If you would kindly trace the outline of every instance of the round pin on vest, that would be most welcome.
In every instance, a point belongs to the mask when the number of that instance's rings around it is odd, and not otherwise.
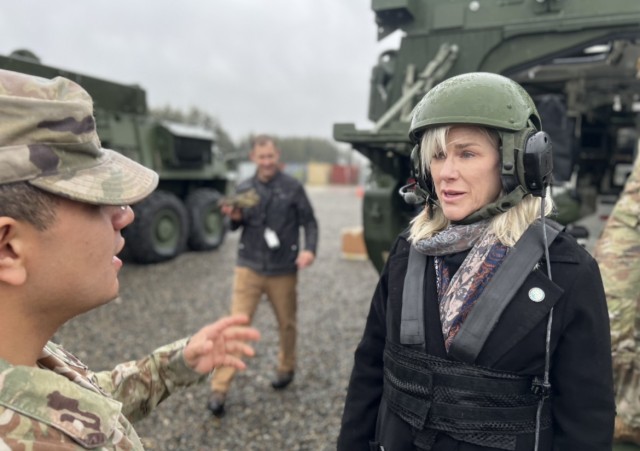
[[[534,302],[540,302],[544,300],[545,296],[545,294],[543,290],[537,287],[535,287],[530,289],[528,293],[529,299],[533,301]]]

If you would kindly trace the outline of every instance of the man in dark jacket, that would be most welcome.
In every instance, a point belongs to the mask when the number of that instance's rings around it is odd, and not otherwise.
[[[276,375],[271,384],[274,389],[283,389],[293,380],[295,367],[296,317],[297,302],[296,297],[297,270],[310,266],[315,258],[318,236],[318,228],[312,207],[301,184],[295,179],[280,171],[279,159],[280,153],[273,138],[266,135],[258,135],[254,140],[250,156],[257,169],[253,177],[240,183],[237,190],[239,194],[254,189],[260,199],[256,206],[248,208],[240,208],[229,205],[222,206],[222,212],[231,219],[231,230],[243,228],[238,253],[238,259],[235,274],[231,312],[241,312],[252,318],[262,295],[266,294],[275,312],[279,327],[280,344],[279,361]],[[217,369],[211,383],[212,392],[207,405],[210,411],[217,416],[224,414],[224,405],[235,369],[230,367]],[[304,249],[299,248],[299,229],[302,225],[305,232]]]

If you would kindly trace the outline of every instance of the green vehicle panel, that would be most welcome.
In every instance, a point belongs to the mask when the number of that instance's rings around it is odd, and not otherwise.
[[[218,207],[218,200],[231,188],[226,164],[216,146],[216,137],[213,132],[204,128],[158,120],[149,114],[145,90],[136,85],[127,85],[97,78],[41,64],[34,54],[26,50],[18,50],[7,56],[0,56],[0,68],[50,78],[61,76],[74,80],[86,89],[93,98],[97,129],[103,146],[117,151],[158,172],[160,179],[158,189],[147,199],[133,206],[137,220],[123,231],[127,243],[122,255],[140,263],[152,263],[171,259],[188,249],[195,250],[216,249],[223,241],[228,227]]]
[[[371,74],[368,118],[374,123],[370,129],[360,130],[352,124],[334,124],[334,139],[348,143],[371,161],[372,171],[363,202],[363,219],[365,239],[370,260],[380,270],[395,236],[406,227],[417,210],[404,202],[397,191],[410,177],[408,129],[412,108],[429,89],[446,78],[462,73],[480,71],[499,73],[517,80],[533,97],[541,114],[543,128],[552,137],[554,148],[554,197],[559,210],[557,220],[565,224],[579,237],[597,238],[598,229],[586,221],[613,201],[621,189],[638,147],[640,92],[640,9],[636,0],[447,0],[372,0],[380,40],[399,29],[403,34],[399,49],[383,51]]]

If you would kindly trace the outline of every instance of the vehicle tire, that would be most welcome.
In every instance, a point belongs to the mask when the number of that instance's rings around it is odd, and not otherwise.
[[[154,263],[174,258],[185,250],[188,233],[189,222],[186,209],[181,200],[171,193],[164,191],[156,191],[143,201],[133,206],[135,214],[135,220],[123,232],[131,256],[137,263]]]
[[[190,249],[198,251],[215,249],[221,245],[224,239],[227,229],[227,223],[224,216],[221,212],[218,203],[222,195],[215,190],[206,188],[200,188],[191,193],[186,200],[186,206],[189,214],[190,222],[190,229],[188,241]]]

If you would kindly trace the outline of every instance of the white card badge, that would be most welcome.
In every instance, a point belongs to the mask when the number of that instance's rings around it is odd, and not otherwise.
[[[279,248],[280,244],[277,234],[271,229],[267,227],[264,233],[264,237],[268,247],[271,249],[275,249]]]

